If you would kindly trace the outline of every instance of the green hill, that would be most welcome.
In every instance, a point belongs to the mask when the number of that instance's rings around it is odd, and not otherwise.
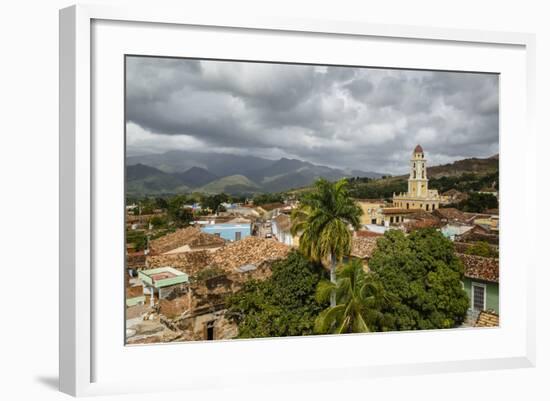
[[[214,193],[219,193],[223,192],[228,193],[252,193],[260,191],[260,187],[256,184],[246,177],[242,175],[230,175],[211,182],[201,187],[196,190],[197,192]]]
[[[449,177],[462,175],[467,173],[471,173],[477,175],[484,175],[497,172],[499,168],[499,161],[498,154],[489,158],[484,159],[476,158],[463,159],[452,163],[427,168],[427,174],[430,179],[439,178],[444,176]]]
[[[178,177],[164,172],[155,168],[141,164],[136,164],[138,165],[127,166],[126,171],[126,193],[132,195],[146,195],[172,193],[176,193],[188,191],[189,189]]]

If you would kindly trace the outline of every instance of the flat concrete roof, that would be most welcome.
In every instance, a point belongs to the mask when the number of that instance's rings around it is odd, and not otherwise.
[[[171,267],[167,266],[153,269],[146,270],[142,270],[138,272],[138,276],[144,284],[157,288],[161,288],[174,285],[185,283],[189,281],[189,278],[187,274]]]

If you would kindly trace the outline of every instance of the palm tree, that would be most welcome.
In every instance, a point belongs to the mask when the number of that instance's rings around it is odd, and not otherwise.
[[[357,230],[360,226],[360,217],[363,211],[353,200],[350,196],[347,187],[347,182],[344,178],[334,184],[322,178],[315,182],[314,191],[305,195],[301,201],[299,207],[293,211],[291,232],[294,236],[301,233],[299,247],[301,252],[307,257],[316,262],[328,262],[330,269],[330,281],[336,285],[336,265],[346,256],[350,254],[352,246],[352,236],[350,226]],[[330,299],[332,307],[336,305],[336,297],[332,292]]]
[[[319,283],[316,295],[317,301],[321,303],[326,302],[331,295],[335,293],[337,304],[329,307],[319,314],[315,322],[315,332],[322,334],[332,333],[335,334],[369,332],[367,321],[368,305],[372,303],[375,297],[369,283],[360,260],[354,259],[347,264],[341,265],[337,272],[337,283],[335,284],[326,280]]]

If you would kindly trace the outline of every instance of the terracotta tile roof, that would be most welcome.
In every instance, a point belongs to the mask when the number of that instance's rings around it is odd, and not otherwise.
[[[472,230],[473,233],[479,233],[486,234],[490,234],[491,232],[490,228],[480,224],[475,224]]]
[[[490,244],[498,246],[499,242],[499,235],[491,232],[487,229],[481,226],[477,225],[470,230],[461,235],[457,236],[455,240],[462,242],[471,242],[484,241]]]
[[[149,305],[145,304],[146,305],[136,305],[126,308],[126,319],[132,319],[140,317],[146,314],[151,311],[151,309]]]
[[[126,267],[129,268],[136,268],[145,267],[146,256],[145,255],[143,251],[138,251],[140,252],[136,252],[128,253],[126,257]]]
[[[498,327],[499,325],[499,315],[491,311],[481,311],[475,324],[474,323],[474,327]]]
[[[355,231],[355,236],[360,238],[375,237],[375,238],[383,236],[383,234],[368,230],[357,230],[359,231]]]
[[[360,202],[368,203],[381,204],[385,204],[387,203],[384,199],[376,198],[354,198],[355,201]]]
[[[499,209],[497,208],[493,208],[491,209],[487,209],[484,211],[485,213],[493,216],[496,215],[498,216],[499,214]]]
[[[439,222],[440,218],[432,213],[421,209],[413,209],[413,213],[410,214],[406,217],[409,219],[426,219],[433,220]]]
[[[126,298],[132,298],[136,297],[144,295],[143,294],[143,286],[131,286],[126,288]]]
[[[393,208],[382,208],[382,213],[386,215],[399,214],[411,214],[415,212],[415,210],[413,209]]]
[[[468,221],[468,217],[464,213],[459,210],[455,208],[439,208],[433,212],[436,216],[442,219],[452,222],[460,222],[464,223]]]
[[[255,265],[257,266],[266,261],[272,261],[284,258],[288,254],[290,247],[279,242],[273,239],[267,239],[250,236],[242,240],[230,244],[212,253],[211,263],[228,272],[232,272],[236,269],[244,265]]]
[[[266,204],[257,206],[259,207],[266,211],[270,211],[276,209],[285,207],[286,205],[282,203],[270,203]]]
[[[377,237],[354,237],[353,239],[351,255],[352,256],[363,259],[371,257],[377,245]]]
[[[162,254],[187,245],[191,248],[212,247],[218,247],[223,246],[225,242],[223,239],[213,235],[201,232],[199,228],[195,227],[187,227],[168,234],[151,241],[150,248],[152,254]]]
[[[147,261],[149,269],[150,268],[169,266],[186,273],[190,276],[193,276],[211,263],[212,251],[201,250],[197,251],[165,255],[158,255],[148,256]]]
[[[464,275],[465,277],[498,283],[499,281],[499,258],[489,258],[465,254],[458,254],[464,265]]]
[[[464,212],[465,217],[466,216],[468,224],[474,224],[475,220],[480,219],[488,219],[492,216],[490,214],[482,213],[476,213],[468,212]]]
[[[281,231],[290,231],[291,225],[291,220],[289,216],[284,214],[280,214],[282,215],[277,216],[274,220]]]
[[[407,232],[420,229],[423,228],[436,228],[440,226],[440,222],[438,220],[434,219],[426,219],[422,218],[424,219],[413,219],[405,223],[404,225]]]

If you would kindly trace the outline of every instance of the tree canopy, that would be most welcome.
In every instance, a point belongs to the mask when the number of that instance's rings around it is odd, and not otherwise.
[[[227,301],[228,310],[227,317],[238,324],[240,338],[251,338],[306,335],[313,334],[314,320],[325,305],[318,304],[315,299],[315,294],[318,283],[323,277],[324,272],[321,266],[312,263],[295,251],[290,253],[286,259],[274,263],[271,277],[264,281],[250,281],[237,293],[229,297]]]
[[[134,248],[136,251],[140,251],[144,250],[147,246],[147,237],[145,233],[143,231],[139,230],[127,230],[126,233],[126,243],[129,244],[133,244]]]
[[[378,241],[378,246],[369,262],[373,280],[381,287],[384,298],[392,302],[382,302],[367,323],[373,330],[382,331],[451,328],[460,325],[463,321],[469,305],[468,297],[462,287],[463,267],[459,259],[455,256],[452,242],[447,239],[439,232],[434,229],[420,229],[407,236],[398,230],[387,231]]]
[[[494,209],[500,207],[497,198],[493,195],[489,193],[471,193],[467,199],[459,202],[457,207],[461,210],[467,212],[481,213],[488,209]]]
[[[315,184],[315,190],[307,194],[302,200],[299,207],[292,212],[292,231],[294,235],[300,234],[300,249],[303,254],[314,261],[319,262],[330,256],[334,262],[350,254],[352,242],[352,235],[348,227],[359,228],[362,210],[349,195],[347,181],[343,180],[333,183],[321,178]]]
[[[319,303],[327,303],[333,291],[336,296],[336,305],[329,307],[320,313],[315,322],[315,332],[320,334],[331,333],[337,334],[350,333],[358,333],[370,331],[366,322],[366,318],[369,305],[369,296],[368,281],[364,271],[362,261],[353,258],[349,263],[339,266],[336,273],[337,277],[336,285],[326,279],[320,282],[317,289],[316,298]]]
[[[223,193],[219,193],[221,194],[209,195],[211,196],[206,196],[202,199],[201,204],[203,208],[207,208],[211,210],[211,211],[215,213],[221,211],[220,209],[220,205],[225,202],[229,202],[230,198],[227,194]]]
[[[254,196],[253,201],[254,205],[259,206],[266,204],[273,203],[280,203],[284,201],[284,198],[281,193],[265,193],[261,194],[258,194]]]
[[[436,177],[430,177],[430,181],[429,184],[432,189],[436,189],[443,192],[453,189],[463,192],[470,192],[479,191],[484,188],[493,187],[498,189],[499,183],[499,171],[482,174],[468,173],[464,173],[460,175],[455,175]]]
[[[348,188],[348,183],[344,178],[334,184],[322,178],[316,181],[314,190],[303,197],[299,207],[293,210],[291,215],[292,223],[291,231],[293,235],[300,235],[299,249],[306,257],[315,262],[323,262],[329,259],[330,267],[330,279],[332,283],[336,283],[336,264],[351,253],[352,237],[350,226],[356,229],[360,228],[360,218],[362,210],[349,195]],[[331,305],[335,306],[335,296],[334,291],[331,297]]]
[[[494,258],[499,258],[499,253],[497,248],[492,246],[486,241],[478,241],[466,248],[465,253],[468,254],[478,256]]]

